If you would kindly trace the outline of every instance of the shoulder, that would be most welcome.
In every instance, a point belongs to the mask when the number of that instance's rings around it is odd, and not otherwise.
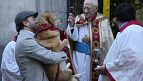
[[[17,38],[16,46],[18,47],[22,47],[26,45],[29,45],[36,41],[34,37],[34,34],[28,31],[24,31],[20,32]]]
[[[14,48],[16,43],[15,41],[11,41],[6,45],[5,49],[8,48]]]
[[[21,30],[17,38],[17,43],[20,42],[24,42],[25,40],[34,39],[34,33],[31,32],[26,30],[23,30],[22,32]]]
[[[15,53],[15,48],[16,42],[14,41],[10,41],[6,46],[4,49],[3,54],[3,61],[5,57],[6,58],[11,58],[9,57],[13,56],[14,51]]]
[[[141,36],[142,38],[143,34],[143,27],[142,27],[138,25],[131,25],[129,26],[125,29],[122,31],[121,36],[126,37],[126,36],[131,37],[129,36],[136,37],[140,37]]]
[[[97,13],[97,18],[96,19],[100,22],[105,21],[109,21],[109,18],[100,13]]]
[[[15,45],[16,43],[16,42],[12,40],[13,41],[11,41],[6,45]]]
[[[30,31],[26,30],[21,30],[18,36],[18,37],[22,37],[27,38],[35,36],[34,35],[34,33]]]
[[[97,18],[105,17],[104,16],[104,15],[98,12],[97,14]]]
[[[133,24],[133,25],[128,26],[125,30],[125,31],[132,32],[143,32],[143,27],[142,26]]]

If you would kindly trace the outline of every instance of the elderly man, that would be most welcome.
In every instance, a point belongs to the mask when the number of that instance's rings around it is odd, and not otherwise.
[[[113,35],[112,34],[110,25],[108,19],[101,14],[97,12],[98,8],[98,1],[96,0],[85,0],[84,3],[83,10],[84,14],[78,15],[75,19],[72,15],[72,13],[69,17],[69,25],[67,29],[67,32],[69,36],[72,40],[76,42],[75,51],[74,49],[73,59],[75,66],[76,69],[79,74],[83,74],[82,75],[80,79],[79,77],[80,81],[97,81],[98,76],[95,76],[98,74],[92,69],[95,68],[97,66],[93,60],[100,61],[101,63],[99,64],[102,64],[102,62],[104,59],[109,48],[112,43],[113,39]],[[94,50],[94,54],[93,52]]]
[[[101,75],[99,79],[99,81],[143,81],[143,69],[142,71],[143,65],[143,58],[142,60],[143,54],[143,49],[142,51],[143,45],[142,43],[143,39],[143,25],[139,23],[139,22],[135,20],[135,11],[133,7],[131,5],[127,4],[123,3],[125,4],[122,4],[118,5],[115,11],[115,15],[117,18],[117,19],[119,26],[119,31],[116,38],[111,47],[104,61],[104,65],[103,65],[99,68],[97,68],[101,71],[106,71],[105,73],[108,75]],[[105,67],[106,65],[106,69]]]
[[[51,64],[59,63],[66,60],[67,58],[66,53],[62,52],[53,52],[39,45],[36,41],[34,37],[35,33],[36,26],[35,19],[37,16],[39,14],[32,11],[22,11],[16,15],[15,21],[16,25],[16,28],[19,34],[17,38],[16,46],[15,50],[16,58],[17,63],[19,67],[22,79],[22,81],[48,81],[48,79],[46,75],[43,67],[42,66],[42,62],[48,64],[50,63]]]

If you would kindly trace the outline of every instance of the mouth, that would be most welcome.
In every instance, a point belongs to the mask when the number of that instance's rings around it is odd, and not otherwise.
[[[91,14],[88,12],[83,13],[86,15],[87,15]]]
[[[91,15],[89,13],[85,13],[85,16],[88,17]]]

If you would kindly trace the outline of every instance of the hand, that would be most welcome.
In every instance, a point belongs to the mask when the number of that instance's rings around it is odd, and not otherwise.
[[[76,75],[72,75],[77,78],[80,78],[84,75],[82,74],[74,74]]]
[[[104,70],[105,69],[105,65],[104,64],[100,66],[99,65],[94,69],[96,70]]]
[[[90,37],[86,35],[84,36],[86,37],[83,37],[82,41],[88,44],[90,43]]]
[[[71,28],[72,27],[73,27],[75,23],[75,18],[73,14],[71,13],[70,13],[68,18],[68,22]]]
[[[67,63],[66,66],[66,68],[69,68],[70,67],[70,63]]]
[[[105,75],[107,75],[106,71],[106,67],[104,63],[103,65],[99,66],[98,66],[95,68],[93,69],[100,72],[100,74]]]

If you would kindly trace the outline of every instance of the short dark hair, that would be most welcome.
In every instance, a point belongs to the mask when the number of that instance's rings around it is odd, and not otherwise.
[[[121,4],[117,6],[114,13],[115,17],[117,17],[117,20],[121,22],[125,22],[133,20],[135,20],[135,11],[133,7],[131,7],[133,6],[127,3],[121,3]]]
[[[28,19],[24,19],[24,20],[16,26],[16,31],[19,32],[20,32],[20,29],[21,31],[24,27],[23,21],[28,21],[26,20]]]

